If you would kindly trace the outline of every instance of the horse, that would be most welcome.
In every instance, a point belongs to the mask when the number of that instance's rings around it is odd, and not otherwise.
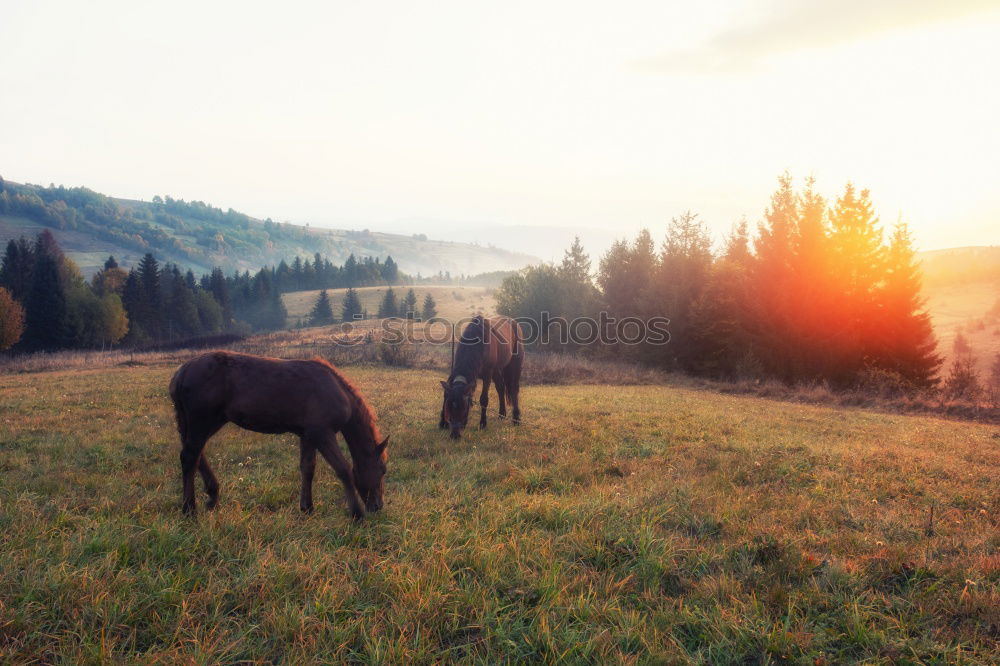
[[[317,450],[321,453],[342,482],[351,514],[358,520],[383,507],[383,478],[386,471],[388,437],[382,439],[376,421],[376,414],[356,387],[333,366],[323,359],[301,360],[283,360],[224,351],[201,354],[185,363],[174,374],[169,386],[182,446],[180,456],[183,484],[183,513],[195,516],[194,472],[196,468],[201,474],[208,497],[206,509],[213,510],[219,501],[219,483],[203,452],[207,440],[229,421],[250,431],[268,434],[295,433],[299,438],[300,468],[300,509],[305,513],[313,512],[312,487]],[[336,441],[337,431],[344,435],[354,466],[347,461]]]
[[[486,429],[490,381],[494,382],[499,398],[499,417],[506,418],[506,401],[512,404],[512,422],[519,425],[521,418],[519,395],[520,377],[524,353],[519,324],[508,317],[486,318],[478,314],[464,329],[454,358],[452,370],[447,381],[441,381],[444,395],[439,424],[440,429],[450,429],[450,437],[458,439],[467,424],[477,380],[482,378],[480,429]]]

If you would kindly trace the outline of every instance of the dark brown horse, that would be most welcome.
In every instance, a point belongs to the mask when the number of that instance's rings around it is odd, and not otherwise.
[[[524,354],[519,325],[512,319],[505,317],[487,318],[478,315],[464,328],[454,359],[453,368],[447,381],[442,381],[444,396],[439,425],[443,429],[450,428],[452,438],[458,439],[467,423],[477,380],[482,379],[480,430],[487,426],[487,412],[490,382],[494,382],[499,398],[499,417],[505,418],[507,401],[511,402],[513,423],[520,424],[519,389],[520,377]]]
[[[360,393],[337,369],[324,360],[280,360],[230,352],[218,351],[201,355],[186,362],[174,374],[169,387],[182,443],[180,458],[183,477],[183,509],[186,514],[195,515],[194,475],[196,467],[200,471],[208,497],[206,509],[213,510],[219,499],[219,484],[203,452],[207,440],[229,421],[251,431],[270,434],[293,433],[299,436],[301,485],[300,508],[307,513],[313,511],[312,488],[317,450],[327,460],[343,484],[351,513],[358,519],[363,518],[366,509],[375,512],[383,506],[383,479],[386,469],[388,438],[381,439],[374,412]],[[337,431],[343,434],[355,466],[346,460],[336,441]]]

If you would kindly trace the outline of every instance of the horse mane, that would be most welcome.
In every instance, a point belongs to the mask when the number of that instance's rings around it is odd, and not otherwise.
[[[477,315],[463,330],[455,356],[454,367],[449,378],[450,383],[456,376],[461,376],[470,382],[475,381],[480,374],[484,352],[485,324],[482,315]]]
[[[357,406],[352,419],[359,419],[359,425],[370,430],[375,446],[383,440],[377,424],[377,413],[360,391],[349,379],[327,360],[319,357],[315,357],[310,360],[322,366],[333,374],[347,393],[353,398]]]

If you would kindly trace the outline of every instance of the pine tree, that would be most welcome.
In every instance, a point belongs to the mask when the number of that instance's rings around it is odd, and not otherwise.
[[[831,214],[830,259],[838,290],[827,307],[836,320],[838,336],[831,345],[838,355],[833,380],[842,383],[851,381],[874,351],[872,347],[878,337],[878,287],[885,273],[885,252],[881,230],[867,189],[858,193],[852,183],[847,183],[843,194],[837,201]]]
[[[941,358],[936,352],[937,344],[929,315],[924,309],[924,301],[921,295],[921,276],[908,228],[905,223],[898,223],[894,229],[886,255],[884,279],[878,290],[878,322],[870,328],[872,339],[867,346],[872,360],[876,365],[896,372],[916,387],[928,387],[934,385]]]
[[[384,294],[377,311],[377,317],[382,318],[397,317],[400,313],[400,309],[393,289],[389,287]]]
[[[342,307],[342,320],[345,322],[351,322],[359,318],[362,314],[362,307],[358,295],[353,287],[349,287],[346,293]]]
[[[309,315],[309,321],[312,326],[323,326],[332,324],[334,321],[334,317],[327,291],[328,290],[322,289]]]
[[[219,305],[221,309],[222,319],[222,330],[229,330],[233,324],[233,312],[229,286],[221,268],[216,267],[213,270],[209,279],[209,289],[214,299]],[[300,261],[297,256],[296,260],[300,265]]]
[[[201,334],[201,322],[195,301],[193,290],[189,287],[177,268],[173,267],[171,271],[164,271],[163,280],[165,284],[169,281],[169,288],[164,310],[165,327],[168,338],[182,338],[196,336]]]
[[[35,263],[32,273],[31,289],[26,304],[26,318],[25,344],[29,349],[49,351],[69,347],[71,343],[71,333],[65,286],[61,277],[58,257],[54,256],[47,250],[39,252],[36,247]]]
[[[958,333],[953,342],[953,358],[949,373],[944,382],[944,395],[949,398],[974,403],[978,401],[984,390],[976,366],[976,360],[969,343],[962,333]]]
[[[644,297],[659,265],[650,231],[642,229],[632,244],[622,241],[616,242],[601,259],[598,274],[598,283],[603,293],[605,303],[611,312],[618,317],[643,316],[646,303]]]
[[[399,275],[398,266],[391,256],[387,256],[385,263],[381,267],[381,277],[387,285],[394,285],[398,283],[399,279]]]
[[[136,269],[138,280],[145,306],[140,309],[141,317],[139,322],[146,334],[156,339],[165,334],[164,328],[163,307],[159,265],[153,254],[147,253],[140,261]]]
[[[425,321],[432,319],[437,316],[436,303],[430,292],[427,292],[424,299],[421,314],[421,318]]]
[[[779,187],[773,194],[763,222],[759,223],[757,236],[754,243],[755,256],[750,277],[750,289],[754,295],[752,321],[753,345],[768,373],[788,381],[796,380],[796,371],[787,341],[794,339],[794,288],[796,277],[794,271],[795,242],[799,221],[799,209],[790,174],[786,173],[778,178]]]
[[[22,237],[17,240],[9,240],[0,267],[0,286],[5,287],[10,293],[11,297],[22,303],[27,299],[31,284],[31,274],[34,264],[34,250],[26,238]]]
[[[660,312],[670,319],[671,343],[661,348],[661,361],[666,363],[679,362],[686,367],[691,367],[693,356],[690,339],[691,325],[691,309],[699,297],[707,281],[712,262],[711,242],[705,225],[690,211],[677,218],[673,218],[668,228],[668,234],[662,250],[660,265],[651,294]]]
[[[402,301],[400,308],[400,315],[406,318],[413,318],[418,314],[417,305],[417,297],[413,289],[410,288]]]
[[[133,345],[148,342],[152,334],[145,329],[148,318],[146,311],[148,306],[145,300],[139,277],[137,271],[133,268],[127,275],[122,291],[121,299],[129,320],[129,328],[126,341]]]

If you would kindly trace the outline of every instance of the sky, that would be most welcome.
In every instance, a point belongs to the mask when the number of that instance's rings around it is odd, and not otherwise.
[[[670,218],[690,209],[700,215],[718,241],[741,216],[759,221],[780,173],[815,177],[819,191],[833,198],[849,180],[869,190],[884,223],[907,220],[921,249],[1000,243],[1000,39],[1000,4],[993,0],[897,0],[670,2],[383,2],[186,2],[5,0],[0,29],[0,177],[17,182],[80,185],[114,196],[147,199],[162,193],[294,223],[474,238],[479,229],[557,227],[623,237],[647,226],[659,237]]]

